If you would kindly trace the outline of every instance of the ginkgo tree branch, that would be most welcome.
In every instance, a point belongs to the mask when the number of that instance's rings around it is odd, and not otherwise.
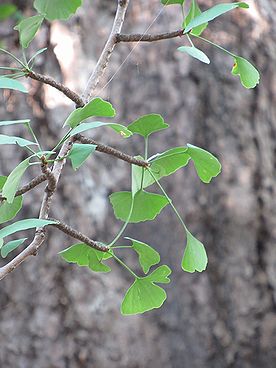
[[[85,137],[79,134],[75,136],[75,140],[81,142],[79,143],[88,144],[92,144],[97,146],[96,151],[108,154],[115,157],[119,159],[138,166],[145,167],[145,168],[149,166],[148,162],[144,160],[138,159],[134,157],[124,153],[107,145],[105,145],[101,143],[99,143],[94,140],[90,138]]]
[[[184,36],[183,35],[183,29],[179,29],[179,30],[171,32],[169,32],[158,34],[152,34],[154,35],[148,34],[117,34],[116,37],[116,42],[118,43],[122,42],[126,43],[131,42],[152,42],[175,38]]]
[[[82,242],[95,249],[103,252],[107,252],[109,251],[109,247],[102,244],[91,239],[85,235],[66,224],[58,220],[54,219],[49,219],[54,221],[57,223],[50,225],[55,227],[63,232],[68,235]]]
[[[42,183],[47,180],[47,176],[44,174],[42,174],[33,179],[27,184],[25,185],[20,189],[16,192],[15,196],[19,196],[24,194],[30,191]],[[0,197],[0,201],[4,200],[5,198],[1,196]]]
[[[107,41],[103,50],[99,58],[96,66],[88,81],[87,86],[84,92],[83,97],[84,102],[87,103],[90,99],[98,84],[101,77],[102,77],[107,66],[114,48],[117,42],[117,36],[121,31],[124,21],[126,12],[129,4],[129,0],[118,0],[117,11],[114,20],[113,26]]]
[[[48,76],[45,76],[36,72],[30,71],[26,72],[26,76],[45,84],[49,85],[53,87],[61,92],[76,104],[77,107],[83,107],[84,103],[82,99],[78,94],[62,84],[56,81],[52,78]]]
[[[89,79],[87,87],[83,95],[82,101],[88,102],[107,66],[111,54],[116,43],[116,35],[121,31],[129,1],[130,0],[118,0],[118,5],[111,33],[94,71]],[[46,231],[44,227],[37,230],[34,238],[30,245],[26,248],[17,256],[7,264],[0,268],[0,280],[1,280],[16,268],[31,255],[36,255],[39,249],[42,245],[46,237]],[[55,162],[52,171],[54,177],[56,181],[56,185],[55,190],[52,191],[46,188],[40,210],[39,219],[48,219],[52,199],[57,187],[61,173],[67,159],[63,159]],[[68,141],[64,142],[59,152],[59,157],[66,157],[72,147],[74,141],[74,137],[72,137]],[[61,91],[65,94],[65,91]]]

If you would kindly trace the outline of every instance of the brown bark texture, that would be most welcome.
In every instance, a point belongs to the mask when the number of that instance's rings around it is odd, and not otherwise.
[[[29,259],[0,283],[0,367],[15,368],[125,368],[165,367],[170,368],[260,368],[274,368],[276,363],[276,80],[276,6],[274,0],[250,1],[251,12],[236,11],[210,24],[206,36],[228,49],[253,61],[261,71],[261,84],[255,90],[245,90],[230,72],[234,60],[203,42],[195,42],[213,61],[208,67],[175,50],[187,42],[182,38],[141,45],[122,43],[116,47],[104,80],[96,93],[111,101],[118,111],[116,122],[130,122],[141,115],[154,112],[162,114],[172,128],[151,137],[150,153],[162,152],[170,147],[191,143],[211,151],[221,160],[223,172],[209,186],[200,182],[191,164],[165,180],[164,184],[191,230],[206,246],[209,257],[208,270],[201,274],[189,274],[182,271],[180,265],[185,239],[182,229],[168,206],[154,222],[129,226],[126,235],[146,242],[159,249],[163,261],[173,269],[172,282],[166,287],[168,299],[162,308],[140,316],[122,317],[119,310],[123,295],[132,280],[126,272],[113,263],[111,274],[95,274],[86,269],[64,263],[56,253],[75,242],[55,229],[48,232],[48,239],[37,256]],[[96,152],[76,174],[67,163],[52,205],[51,216],[64,221],[93,239],[109,242],[121,226],[114,218],[108,199],[110,192],[129,189],[130,181],[130,164]],[[102,49],[112,23],[116,2],[107,0],[87,0],[76,16],[67,22],[46,24],[31,47],[31,52],[47,45],[48,52],[39,56],[35,71],[52,76],[81,94]],[[46,149],[51,148],[62,133],[61,126],[74,106],[57,91],[36,81],[26,80],[30,92],[27,97],[15,92],[0,93],[0,121],[32,117],[33,125]],[[123,33],[142,33],[160,11],[159,1],[132,0],[127,15]],[[142,142],[138,137],[126,141],[109,130],[100,128],[90,137],[135,156],[143,151]],[[179,29],[181,15],[177,7],[172,6],[163,11],[150,32],[160,33]],[[0,175],[7,175],[24,156],[21,149],[1,146]],[[37,217],[44,183],[33,192],[24,195],[24,212],[17,217]],[[0,38],[6,47],[19,52],[15,33],[7,31],[14,25],[9,21],[0,25]],[[134,51],[107,87],[101,90],[134,47]],[[32,14],[30,3],[17,1],[26,16]],[[39,174],[38,168],[28,171],[25,181]],[[4,130],[17,135],[23,133],[18,126]],[[134,268],[138,267],[135,255],[126,258]],[[200,1],[203,9],[220,1]],[[1,54],[1,65],[8,64],[8,59]]]

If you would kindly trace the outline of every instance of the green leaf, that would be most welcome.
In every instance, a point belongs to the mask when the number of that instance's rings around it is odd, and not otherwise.
[[[188,148],[186,152],[189,154],[194,163],[197,173],[201,180],[205,183],[210,183],[210,182],[214,176],[215,178],[221,171],[221,165],[217,158],[207,151],[206,151],[201,148],[188,144],[187,143]]]
[[[198,60],[204,63],[209,64],[210,64],[210,61],[206,54],[200,50],[193,46],[182,46],[177,49],[177,50],[181,52],[189,54],[189,55]]]
[[[253,88],[255,88],[257,84],[259,84],[260,79],[260,75],[258,71],[250,62],[243,58],[238,56],[234,58],[235,62],[235,63],[232,70],[232,74],[236,76],[236,75],[240,75],[240,80],[243,86],[248,89]]]
[[[194,18],[198,16],[202,13],[198,5],[196,0],[192,0],[189,12],[183,23],[183,28],[185,28]],[[207,28],[208,24],[209,23],[205,23],[201,25],[192,29],[191,34],[196,36],[200,36],[203,31]]]
[[[186,231],[187,235],[187,244],[184,253],[182,261],[182,268],[184,271],[192,273],[196,271],[201,272],[205,270],[207,266],[208,260],[206,252],[203,244],[194,237],[190,232]]]
[[[92,248],[87,245],[83,243],[75,244],[59,253],[63,259],[69,263],[74,263],[80,266],[84,266],[89,267],[92,271],[99,272],[109,272],[111,271],[110,267],[101,262],[103,259],[107,259],[106,252],[102,252]],[[110,253],[108,258],[112,257]]]
[[[23,48],[27,48],[31,42],[34,38],[42,23],[44,19],[44,15],[37,15],[22,20],[19,24],[13,28],[19,32],[19,37],[20,43]]]
[[[93,99],[87,104],[83,107],[74,110],[65,121],[64,126],[68,125],[72,128],[76,127],[78,125],[85,120],[91,117],[113,117],[117,114],[111,103],[108,102],[100,98],[96,98],[94,99]]]
[[[170,126],[164,122],[164,120],[161,115],[157,114],[148,114],[150,115],[145,115],[136,120],[129,125],[128,128],[132,133],[136,133],[146,138],[151,134],[158,131],[165,129],[166,129]]]
[[[27,238],[22,238],[24,239],[20,239],[12,241],[11,241],[4,245],[1,249],[1,256],[4,258],[6,258],[8,254],[15,250],[27,240]]]
[[[71,159],[73,169],[76,170],[81,166],[90,155],[92,153],[96,150],[97,146],[96,145],[88,144],[80,144],[74,143],[69,155],[70,161]]]
[[[0,21],[2,21],[8,18],[16,12],[17,8],[15,5],[6,3],[7,4],[1,4],[0,7]]]
[[[11,220],[15,217],[22,207],[23,201],[23,197],[21,196],[19,196],[15,198],[12,203],[9,203],[5,200],[1,202],[0,203],[0,224],[4,223]]]
[[[239,7],[242,8],[249,8],[249,7],[246,3],[242,2],[235,2],[237,3],[222,4],[218,4],[197,16],[189,22],[184,31],[186,34],[194,28],[203,24],[211,21],[227,12]]]
[[[14,200],[10,205],[6,200],[2,201],[0,201],[0,224],[4,223],[11,220],[15,217],[22,207],[23,200],[23,196],[19,196],[14,199]],[[8,177],[4,176],[0,176],[0,191],[2,191],[2,189]]]
[[[127,239],[131,241],[132,243],[132,248],[135,250],[139,257],[139,262],[142,268],[144,273],[147,274],[151,266],[158,264],[160,261],[160,256],[158,252],[150,246],[144,243],[134,239],[128,237],[124,238]]]
[[[30,119],[25,119],[23,120],[4,121],[0,121],[0,126],[7,126],[12,125],[23,124],[30,123]]]
[[[169,282],[169,279],[167,278],[171,272],[168,266],[161,266],[151,274],[143,278],[136,278],[134,282],[128,290],[125,296],[121,306],[121,311],[123,315],[131,315],[140,314],[153,309],[161,307],[166,299],[167,296],[165,291],[160,287],[154,284],[154,282],[163,283],[166,278],[165,283]],[[159,276],[159,271],[163,275]],[[158,270],[162,268],[161,272]]]
[[[20,183],[21,179],[29,165],[30,158],[27,158],[18,165],[10,174],[7,178],[2,190],[2,196],[6,198],[7,202],[11,204],[14,200],[16,192]]]
[[[161,0],[161,3],[166,6],[169,5],[179,4],[182,5],[184,4],[185,0]]]
[[[112,128],[116,133],[118,133],[125,138],[127,138],[131,136],[132,134],[132,132],[128,130],[125,126],[121,124],[112,123],[96,122],[97,121],[89,123],[84,123],[76,127],[70,132],[70,136],[72,136],[83,132],[88,130],[93,129],[104,126]]]
[[[130,218],[130,223],[135,223],[152,220],[156,218],[156,217],[169,202],[164,196],[156,194],[143,191],[140,191],[135,194],[133,207],[132,214]],[[132,201],[132,192],[118,192],[110,195],[110,200],[113,207],[114,213],[116,218],[126,222],[130,212]]]
[[[18,221],[0,230],[0,238],[2,239],[17,232],[34,228],[43,227],[51,224],[55,224],[56,222],[52,220],[36,219],[30,218],[32,219],[27,219]]]
[[[81,6],[83,0],[36,0],[34,2],[34,6],[37,11],[45,16],[47,20],[52,20],[61,19],[65,20],[69,18],[71,15],[75,13],[77,9]]]
[[[31,145],[38,145],[35,143],[30,141],[19,137],[11,136],[4,135],[0,134],[0,145],[9,144],[17,144],[22,147],[23,147]]]
[[[164,283],[166,284],[170,282],[170,280],[168,276],[172,273],[171,272],[170,268],[166,265],[161,265],[163,266],[160,266],[156,269],[149,275],[147,276],[147,280],[157,283]]]
[[[177,147],[168,150],[160,154],[159,153],[153,156],[149,159],[150,164],[150,168],[157,180],[159,180],[164,177],[171,175],[179,169],[187,165],[191,157],[186,153],[188,148],[184,147]],[[142,173],[144,169],[143,188],[146,188],[156,182],[154,180],[148,171],[141,167],[135,166],[137,165],[132,165],[132,181],[136,180],[138,188],[137,191],[141,189]]]
[[[0,89],[10,89],[19,91],[24,93],[28,93],[28,92],[24,85],[17,80],[5,77],[0,77]]]

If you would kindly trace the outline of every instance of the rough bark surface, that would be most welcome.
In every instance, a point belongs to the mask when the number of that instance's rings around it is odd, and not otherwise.
[[[102,97],[109,98],[118,111],[118,121],[130,121],[140,115],[152,112],[162,113],[172,128],[152,138],[151,153],[189,142],[208,149],[219,157],[223,166],[223,173],[208,186],[200,183],[192,166],[165,181],[165,185],[190,228],[206,245],[209,256],[208,272],[190,275],[181,271],[180,262],[185,240],[182,230],[168,207],[154,223],[132,225],[126,234],[154,245],[160,250],[162,257],[173,269],[172,283],[167,287],[168,299],[163,308],[141,316],[125,318],[119,314],[120,301],[131,280],[126,273],[114,264],[111,275],[99,275],[62,262],[56,253],[74,242],[54,230],[49,233],[47,244],[35,258],[29,260],[0,283],[0,366],[10,368],[49,368],[114,367],[141,368],[147,367],[274,368],[276,359],[276,115],[275,20],[276,8],[274,0],[250,1],[253,12],[238,11],[211,25],[212,37],[226,47],[251,59],[261,69],[262,83],[256,90],[246,91],[230,73],[233,61],[208,45],[200,45],[213,61],[210,66],[204,66],[175,51],[185,40],[171,40],[156,44],[139,45],[123,68],[104,91],[100,91]],[[113,218],[107,196],[113,191],[127,189],[130,183],[128,164],[97,153],[76,175],[68,164],[63,175],[51,216],[64,220],[93,238],[109,241],[120,226]],[[34,47],[42,47],[48,42],[49,52],[39,58],[38,71],[62,80],[70,87],[81,92],[102,48],[114,14],[114,3],[107,0],[85,1],[85,7],[68,23],[55,23],[43,29]],[[73,107],[57,92],[30,80],[31,94],[26,98],[13,92],[1,95],[0,119],[31,117],[45,147],[50,148],[61,133],[61,125]],[[124,28],[125,33],[143,32],[159,10],[159,1],[132,1]],[[137,138],[127,141],[106,130],[98,130],[93,138],[133,154],[141,153],[141,141]],[[180,15],[175,7],[169,7],[152,27],[157,33],[179,28]],[[22,158],[14,148],[1,149],[0,173],[7,174]],[[111,77],[134,45],[120,44],[114,53],[107,78]],[[25,217],[37,216],[40,197],[37,189],[34,195],[25,195]],[[2,37],[8,27],[0,25],[0,35],[10,47],[16,47],[14,36]],[[215,3],[205,0],[205,6]],[[1,63],[8,62],[1,57]]]

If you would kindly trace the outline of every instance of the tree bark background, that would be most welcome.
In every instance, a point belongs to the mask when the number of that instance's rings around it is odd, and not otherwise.
[[[168,299],[162,308],[141,316],[121,317],[119,309],[123,295],[132,279],[114,263],[112,274],[99,275],[63,262],[56,253],[75,242],[52,230],[47,241],[36,258],[30,259],[0,283],[0,367],[14,368],[149,367],[183,368],[187,367],[236,368],[274,367],[276,356],[276,131],[276,42],[276,6],[273,0],[250,1],[251,12],[237,11],[210,25],[210,37],[232,51],[253,61],[261,71],[261,85],[256,90],[244,90],[230,72],[233,60],[207,45],[200,43],[200,47],[210,56],[212,63],[207,67],[175,50],[186,41],[182,39],[138,46],[107,88],[98,91],[102,97],[110,100],[118,111],[117,122],[129,122],[143,114],[154,112],[161,113],[171,125],[170,129],[151,138],[151,153],[160,152],[172,146],[179,146],[189,142],[207,149],[219,156],[224,172],[207,186],[200,182],[192,166],[180,171],[163,182],[193,233],[206,245],[209,257],[208,270],[202,274],[186,274],[179,268],[186,237],[170,209],[166,208],[155,222],[130,226],[126,235],[148,242],[161,252],[162,260],[173,268],[172,282],[167,288]],[[115,1],[87,0],[78,15],[69,21],[45,26],[32,48],[48,46],[48,52],[39,58],[37,70],[61,80],[70,87],[81,92],[105,42],[114,15]],[[67,164],[52,209],[52,216],[64,220],[97,240],[109,241],[121,225],[114,218],[107,198],[110,192],[129,189],[130,171],[127,164],[96,153],[76,175]],[[59,93],[30,80],[30,93],[27,98],[15,93],[1,95],[0,120],[31,117],[45,147],[50,148],[60,135],[62,123],[73,107]],[[133,0],[123,30],[127,33],[143,32],[160,9],[159,1]],[[106,130],[98,130],[92,137],[134,155],[142,152],[140,137],[127,141]],[[179,29],[180,17],[178,9],[172,6],[164,10],[150,32]],[[1,149],[0,175],[8,174],[22,157],[17,149]],[[115,50],[103,86],[116,71],[134,45],[121,44]],[[25,195],[24,216],[37,216],[42,188],[34,193]],[[30,3],[17,1],[27,16],[31,14]],[[16,50],[15,35],[1,39]],[[210,6],[218,1],[201,1],[202,7]],[[6,26],[0,25],[1,36],[6,32]],[[127,257],[134,267],[137,260]],[[1,66],[8,61],[1,56]]]

